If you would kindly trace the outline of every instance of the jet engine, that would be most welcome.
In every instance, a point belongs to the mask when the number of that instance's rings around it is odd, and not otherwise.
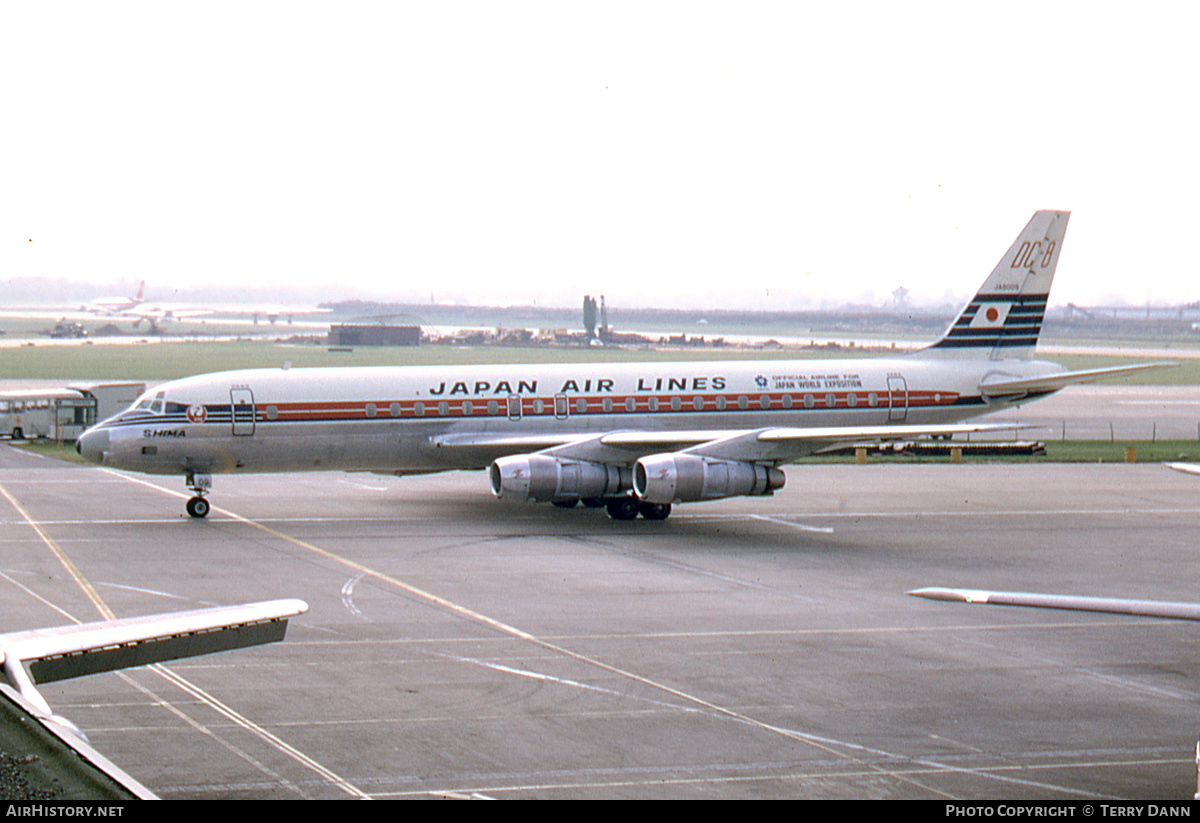
[[[495,460],[489,468],[489,477],[493,494],[499,498],[535,502],[544,502],[613,497],[622,494],[631,487],[630,469],[584,461],[568,460],[538,454],[508,456]]]
[[[666,504],[677,502],[690,502],[738,496],[768,495],[783,487],[786,477],[780,469],[746,462],[714,459],[688,453],[670,453],[644,457],[637,461],[634,468],[633,486],[636,496],[647,503]]]

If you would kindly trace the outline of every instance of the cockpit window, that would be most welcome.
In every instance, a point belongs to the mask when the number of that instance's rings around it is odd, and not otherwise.
[[[165,390],[157,392],[148,392],[139,397],[131,406],[119,415],[120,418],[136,419],[149,413],[157,415],[168,414],[184,414],[189,405],[165,399]]]
[[[129,408],[126,413],[135,412],[146,412],[159,413],[162,409],[164,391],[153,394],[148,392],[140,397],[135,401],[134,405]]]

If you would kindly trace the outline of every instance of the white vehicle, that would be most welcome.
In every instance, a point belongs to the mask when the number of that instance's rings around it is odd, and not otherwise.
[[[84,433],[76,447],[89,462],[137,472],[184,475],[195,495],[187,504],[189,514],[202,518],[210,507],[205,496],[212,474],[340,470],[408,474],[488,467],[493,494],[503,499],[606,506],[615,519],[665,519],[672,504],[746,495],[769,495],[785,483],[780,465],[840,444],[1008,428],[956,421],[1050,394],[1068,385],[1163,364],[1066,372],[1059,365],[1032,359],[1070,213],[1038,211],[946,333],[926,350],[886,359],[606,364],[244,370],[191,377],[159,386],[126,411]]]
[[[88,414],[88,408],[95,405],[86,400],[79,391],[65,389],[23,390],[0,393],[0,432],[8,435],[12,440],[33,439],[53,436],[58,429],[59,414],[64,414],[64,422],[79,420],[79,429],[76,436],[97,419],[94,414]]]
[[[134,401],[145,389],[145,383],[102,383],[53,388],[25,389],[0,392],[0,434],[7,434],[12,440],[47,438],[63,441],[73,441],[98,420],[104,420]]]

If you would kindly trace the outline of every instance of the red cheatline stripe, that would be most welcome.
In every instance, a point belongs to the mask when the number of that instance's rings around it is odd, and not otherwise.
[[[738,411],[844,409],[888,408],[888,392],[817,391],[812,392],[700,395],[656,395],[566,396],[567,416],[586,414],[660,414],[705,411]],[[453,400],[386,400],[370,401],[376,409],[373,417],[367,414],[368,401],[301,402],[258,405],[256,418],[260,421],[310,421],[396,419],[392,412],[393,403],[399,407],[399,418],[432,417],[503,417],[509,414],[508,397],[493,398],[457,398]],[[953,405],[959,398],[959,393],[912,390],[907,393],[907,407]],[[556,411],[555,398],[521,397],[521,416],[556,416]],[[470,403],[471,414],[464,413],[463,403]],[[833,406],[828,406],[827,399],[831,394],[834,399]],[[701,408],[697,409],[695,403],[697,397],[701,398]],[[872,393],[876,399],[874,407],[869,403]],[[677,410],[671,403],[676,397],[679,401]],[[785,405],[784,397],[791,397],[790,406]],[[584,411],[579,410],[580,398],[584,401]],[[898,404],[903,404],[903,395],[897,395]],[[274,418],[269,415],[267,408],[274,408]],[[424,414],[417,415],[418,403]],[[849,405],[852,394],[855,400],[854,406]],[[632,408],[626,405],[631,397],[633,401]],[[811,406],[804,401],[811,396]]]

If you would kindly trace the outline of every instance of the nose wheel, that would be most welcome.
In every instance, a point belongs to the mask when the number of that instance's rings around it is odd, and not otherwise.
[[[212,480],[211,475],[190,473],[187,476],[187,484],[189,489],[195,493],[187,502],[185,508],[189,516],[197,519],[206,517],[210,510],[210,505],[204,495],[211,487]]]
[[[189,515],[194,518],[202,518],[206,516],[210,510],[210,506],[207,500],[203,496],[196,495],[189,499],[186,504],[186,510]]]

